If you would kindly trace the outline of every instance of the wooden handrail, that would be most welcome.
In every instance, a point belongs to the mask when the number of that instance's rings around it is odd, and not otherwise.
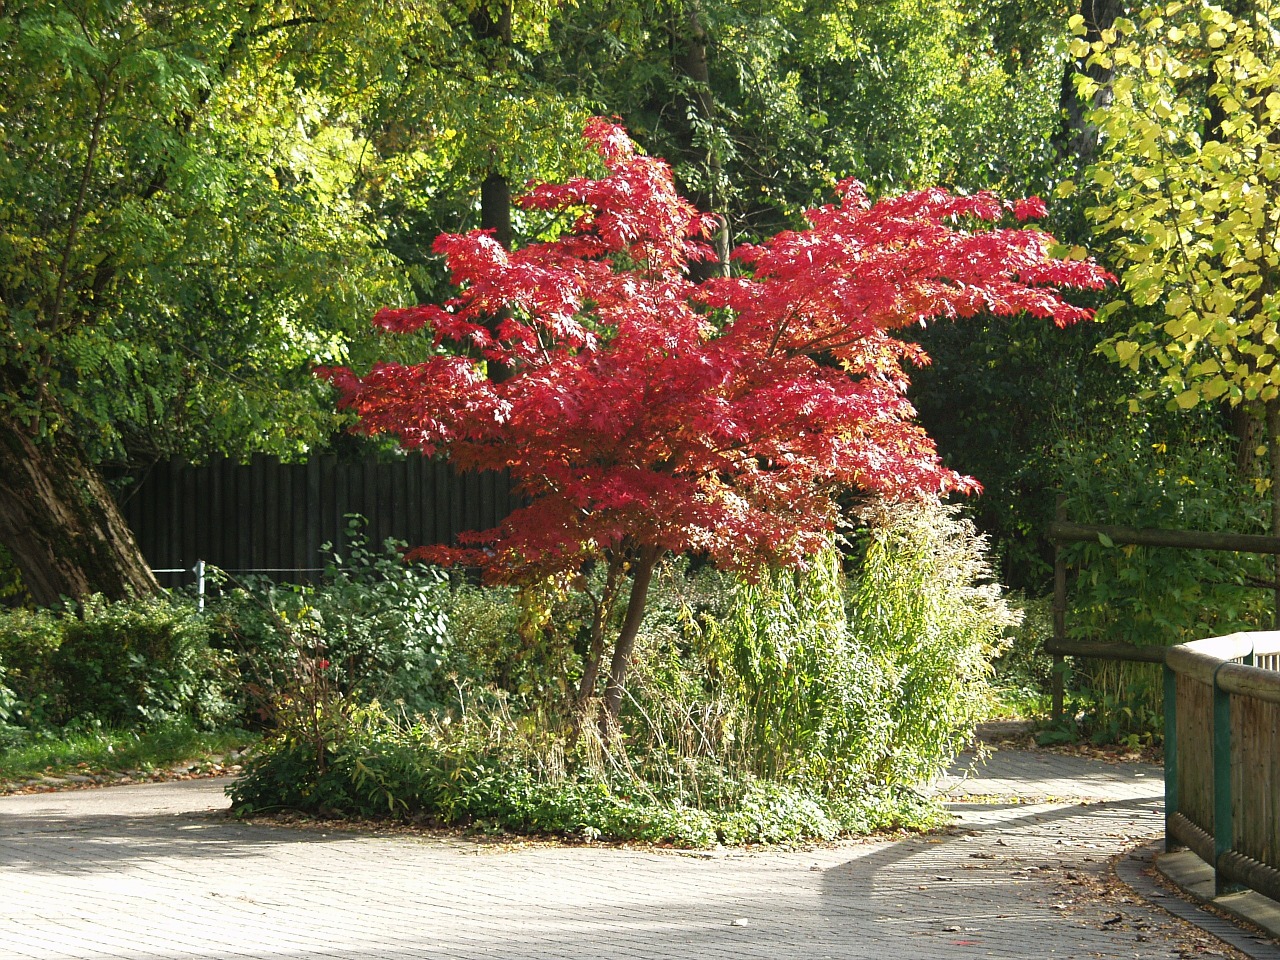
[[[1058,520],[1049,525],[1048,536],[1051,541],[1068,542],[1099,542],[1099,534],[1116,544],[1280,555],[1280,537],[1257,535],[1164,529],[1145,529],[1107,525],[1087,525]]]

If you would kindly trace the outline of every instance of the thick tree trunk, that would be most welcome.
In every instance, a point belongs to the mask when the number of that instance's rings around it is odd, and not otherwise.
[[[626,677],[645,610],[646,602],[654,571],[661,554],[658,550],[650,548],[644,551],[634,568],[633,580],[623,624],[615,645],[610,674],[606,687],[602,708],[601,722],[602,732],[608,737],[620,714]]]
[[[514,241],[512,221],[512,196],[509,181],[499,168],[500,155],[495,144],[491,149],[492,166],[485,172],[480,185],[480,229],[493,231],[494,238],[507,250],[512,249]],[[507,70],[512,46],[513,10],[510,2],[503,2],[495,15],[487,5],[482,4],[470,15],[470,25],[490,72],[500,74]],[[503,309],[485,319],[485,326],[496,339],[501,324],[510,316],[509,311]],[[492,362],[489,367],[489,377],[496,383],[508,378],[510,370]]]
[[[1227,415],[1229,432],[1236,443],[1235,466],[1243,480],[1254,476],[1258,461],[1257,450],[1266,440],[1264,419],[1258,416],[1258,410],[1242,404],[1229,408]]]
[[[56,434],[58,440],[38,442],[11,414],[0,410],[0,539],[18,565],[26,588],[37,605],[54,605],[64,596],[79,600],[96,592],[113,599],[150,594],[160,589],[109,491],[91,464],[84,459],[65,427]]]
[[[481,184],[481,229],[493,229],[495,238],[504,248],[511,250],[514,241],[511,212],[512,208],[511,190],[507,179],[495,170],[491,170]]]

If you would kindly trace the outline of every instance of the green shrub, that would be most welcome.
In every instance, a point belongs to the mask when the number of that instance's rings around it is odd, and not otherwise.
[[[903,805],[887,806],[879,796],[859,805],[849,800],[833,806],[813,790],[756,780],[728,781],[720,771],[706,771],[707,778],[721,782],[699,794],[689,789],[658,788],[622,769],[598,767],[562,737],[531,729],[499,711],[450,723],[421,719],[411,722],[376,705],[359,707],[338,701],[325,725],[334,735],[322,765],[311,742],[285,733],[275,739],[228,790],[235,811],[244,815],[290,808],[319,814],[406,818],[505,832],[552,834],[586,839],[637,840],[695,846],[830,839],[854,828],[870,829],[902,823]],[[917,826],[934,812],[916,805]]]
[[[326,814],[408,817],[505,830],[693,844],[797,841],[928,820],[937,811],[908,788],[940,770],[967,735],[985,701],[988,662],[1014,618],[988,578],[980,539],[953,512],[933,503],[877,511],[865,540],[859,578],[848,586],[835,553],[818,558],[804,574],[766,574],[753,584],[683,561],[670,564],[655,580],[617,735],[603,739],[591,714],[576,714],[572,695],[584,607],[554,583],[523,595],[456,585],[447,605],[453,618],[440,666],[454,686],[452,700],[429,715],[370,702],[312,659],[276,697],[277,730],[231,793],[237,810],[248,813],[286,807]]]
[[[17,608],[0,613],[0,660],[7,672],[7,682],[15,698],[11,710],[11,721],[16,725],[32,728],[50,725],[61,712],[62,692],[60,679],[54,673],[54,656],[62,640],[62,620],[55,611]]]
[[[208,625],[191,602],[164,597],[112,602],[96,596],[58,610],[14,610],[0,614],[0,654],[15,701],[10,711],[14,723],[30,728],[64,725],[78,719],[93,718],[109,725],[125,727],[184,718],[207,728],[233,720],[234,710],[228,697],[230,679],[225,658],[210,648]]]
[[[890,691],[882,707],[891,719],[880,753],[866,769],[879,783],[917,783],[935,776],[948,764],[985,715],[990,702],[991,663],[1006,644],[1008,632],[1021,618],[1006,602],[985,557],[986,543],[969,521],[958,518],[958,510],[932,501],[878,508],[870,518],[869,540],[851,601],[851,626],[856,646],[864,649],[889,677]]]
[[[227,591],[210,606],[220,645],[235,654],[243,679],[246,713],[258,712],[266,720],[274,703],[298,687],[301,674],[313,672],[317,663],[326,662],[326,680],[344,695],[366,702],[376,699],[401,703],[409,713],[429,712],[448,698],[450,683],[441,668],[448,647],[447,578],[437,569],[402,561],[402,544],[388,540],[380,551],[370,549],[359,532],[359,520],[352,519],[347,556],[331,554],[321,585],[278,585],[266,580],[246,581]]]

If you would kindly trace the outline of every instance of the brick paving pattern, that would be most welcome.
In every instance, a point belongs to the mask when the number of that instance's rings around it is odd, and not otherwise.
[[[1120,887],[1107,890],[1109,857],[1161,831],[1162,780],[1158,767],[1000,750],[986,767],[945,779],[937,788],[956,801],[957,826],[941,835],[792,851],[690,853],[544,844],[485,844],[454,838],[363,835],[234,823],[211,811],[225,806],[219,781],[201,781],[0,798],[0,959],[5,960],[269,960],[341,960],[686,958],[814,958],[887,960],[960,957],[1168,958],[1204,955],[1205,936]],[[1218,956],[1236,955],[1212,940]]]

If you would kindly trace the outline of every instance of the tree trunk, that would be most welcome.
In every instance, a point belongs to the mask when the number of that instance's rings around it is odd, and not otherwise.
[[[1082,61],[1068,60],[1064,70],[1059,99],[1062,121],[1054,142],[1060,157],[1074,159],[1077,170],[1083,170],[1092,160],[1099,145],[1098,131],[1085,119],[1085,114],[1094,107],[1103,105],[1102,100],[1109,97],[1107,86],[1114,71],[1096,65],[1086,66]],[[1102,30],[1109,28],[1124,11],[1124,4],[1119,0],[1080,0],[1080,12],[1088,29],[1084,39],[1092,43],[1100,39]],[[1087,74],[1100,85],[1101,89],[1093,104],[1082,101],[1077,94],[1074,79],[1077,73]]]
[[[493,229],[495,238],[504,248],[511,250],[514,240],[511,214],[512,206],[511,191],[507,179],[495,170],[491,170],[481,184],[481,229]]]
[[[493,231],[494,239],[506,249],[511,251],[514,241],[512,222],[512,199],[509,181],[499,168],[499,154],[497,145],[492,145],[490,150],[492,165],[485,173],[480,185],[480,229]],[[470,15],[470,24],[490,73],[500,74],[508,69],[512,44],[513,11],[510,2],[502,2],[495,17],[487,5],[482,4]],[[484,319],[484,325],[496,339],[501,324],[511,315],[505,308]],[[495,382],[501,382],[510,376],[511,371],[502,365],[490,362],[489,367],[489,378]]]
[[[709,40],[700,5],[695,0],[685,7],[687,18],[676,57],[676,67],[689,84],[689,116],[694,117],[710,130],[715,122],[715,101],[711,83],[708,46]],[[691,265],[689,272],[693,279],[700,281],[711,277],[729,275],[730,233],[723,197],[716,196],[723,177],[722,160],[714,142],[707,142],[704,155],[699,156],[697,151],[699,134],[691,121],[688,135],[691,158],[705,169],[705,187],[689,190],[690,201],[701,211],[717,213],[722,227],[712,239],[716,260]]]
[[[615,645],[610,674],[606,687],[602,706],[601,727],[606,739],[619,718],[627,673],[643,617],[654,570],[662,552],[653,548],[646,548],[635,566],[634,577],[622,628]]]
[[[93,466],[86,461],[64,425],[51,440],[38,441],[10,412],[0,410],[0,540],[11,553],[22,574],[24,585],[37,605],[55,605],[63,596],[78,600],[97,592],[112,600],[150,594],[160,590],[114,500]]]
[[[1230,408],[1227,413],[1228,421],[1228,431],[1236,443],[1235,464],[1241,478],[1246,480],[1254,476],[1258,460],[1257,449],[1267,441],[1265,434],[1266,424],[1263,418],[1259,417],[1256,408],[1241,404]]]
[[[605,586],[601,595],[595,603],[592,621],[590,643],[579,688],[577,700],[580,710],[594,697],[604,651],[605,635],[617,597],[619,580],[622,575],[623,561],[616,555],[612,555],[609,560]]]

